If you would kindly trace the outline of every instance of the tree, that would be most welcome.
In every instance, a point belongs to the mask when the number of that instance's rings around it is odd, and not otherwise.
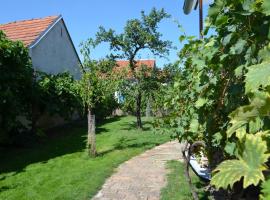
[[[156,69],[149,68],[149,66],[143,65],[139,67],[137,67],[135,72],[136,74],[137,80],[124,78],[121,85],[120,90],[124,98],[124,104],[123,104],[127,109],[127,111],[131,111],[131,112],[136,114],[138,112],[138,108],[136,100],[137,96],[140,90],[141,99],[139,109],[140,107],[140,112],[141,112],[147,109],[150,105],[150,101],[154,99],[156,94],[155,92],[159,89],[160,81],[158,75],[158,70]],[[126,78],[129,74],[124,73]]]
[[[133,78],[135,83],[139,85],[142,80],[138,75],[135,70],[136,66],[136,60],[138,53],[144,50],[150,50],[154,55],[162,57],[168,54],[171,43],[170,41],[165,41],[161,39],[162,35],[158,30],[158,26],[161,21],[166,18],[169,18],[169,15],[162,9],[157,11],[154,7],[149,14],[150,15],[146,15],[143,10],[141,13],[141,19],[134,19],[128,20],[124,29],[124,32],[120,34],[116,34],[114,30],[110,29],[106,31],[104,27],[100,27],[96,40],[97,43],[106,42],[110,43],[110,49],[114,51],[113,58],[126,58],[129,62],[129,67]],[[138,86],[134,88],[136,107],[137,127],[142,129],[141,114],[142,88]]]
[[[79,95],[80,95],[86,111],[87,111],[88,121],[88,137],[87,146],[89,155],[94,156],[96,155],[95,126],[95,116],[93,112],[94,107],[98,102],[102,102],[106,97],[110,96],[115,91],[113,86],[112,69],[115,64],[113,61],[106,59],[94,60],[90,58],[90,51],[94,46],[92,42],[94,40],[90,39],[87,42],[83,43],[81,51],[84,57],[84,62],[82,68],[82,77],[79,83]]]

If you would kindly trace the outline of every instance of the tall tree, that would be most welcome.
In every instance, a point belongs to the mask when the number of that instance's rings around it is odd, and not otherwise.
[[[91,38],[87,42],[83,43],[81,51],[84,57],[84,63],[82,67],[82,77],[79,83],[79,91],[84,105],[87,112],[88,120],[88,135],[87,146],[89,155],[94,156],[96,155],[95,127],[95,116],[93,112],[94,106],[95,108],[96,103],[102,102],[106,97],[111,95],[115,91],[113,85],[113,79],[111,76],[112,69],[115,64],[112,60],[106,59],[94,60],[90,58],[90,51],[92,47],[93,49],[93,44]]]
[[[100,27],[96,40],[97,43],[106,42],[110,43],[110,50],[114,51],[113,57],[118,58],[123,58],[129,60],[129,67],[132,75],[133,83],[140,83],[142,79],[138,75],[135,70],[136,66],[136,59],[139,53],[144,50],[149,50],[156,56],[162,57],[168,55],[171,42],[169,41],[162,40],[162,34],[158,30],[158,25],[162,20],[170,17],[163,9],[159,10],[153,8],[147,16],[143,10],[141,13],[141,19],[134,19],[128,20],[125,26],[124,32],[120,34],[116,34],[114,30],[111,29],[107,30],[102,27]],[[137,127],[142,129],[141,115],[142,87],[133,87],[135,88],[134,92],[135,96],[136,107]]]

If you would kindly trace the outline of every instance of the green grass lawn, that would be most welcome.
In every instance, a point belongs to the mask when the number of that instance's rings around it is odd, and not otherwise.
[[[97,127],[97,148],[99,155],[95,158],[89,158],[85,150],[86,124],[74,124],[61,129],[56,130],[45,139],[47,140],[28,148],[6,149],[0,149],[0,200],[38,200],[42,199],[46,200],[55,199],[63,200],[68,199],[72,200],[79,199],[79,200],[90,199],[100,189],[106,178],[110,176],[119,164],[148,149],[169,140],[169,136],[154,134],[150,127],[150,123],[145,121],[145,131],[138,131],[135,127],[135,117],[124,117],[111,119],[106,121],[101,125]]]
[[[160,199],[165,200],[189,200],[193,199],[190,190],[190,188],[186,180],[186,178],[184,174],[184,164],[178,161],[170,161],[166,164],[170,172],[168,175],[168,179],[167,180],[168,182],[166,187],[162,189],[161,194],[162,198]],[[190,168],[191,179],[192,177],[192,182],[195,187],[198,194],[200,200],[205,200],[209,199],[207,195],[208,195],[204,190],[203,188],[205,183],[199,180],[199,178],[195,175],[191,169]]]

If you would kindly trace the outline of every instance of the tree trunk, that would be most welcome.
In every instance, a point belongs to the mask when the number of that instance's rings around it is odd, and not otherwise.
[[[91,114],[91,110],[92,109],[88,108],[88,131],[87,148],[89,156],[91,156],[95,157],[96,155],[96,143],[95,126],[95,115],[91,115],[92,113]]]
[[[141,113],[141,97],[142,99],[141,95],[141,92],[139,91],[137,96],[136,99],[136,110],[137,124],[137,128],[142,129],[143,127],[142,128]]]

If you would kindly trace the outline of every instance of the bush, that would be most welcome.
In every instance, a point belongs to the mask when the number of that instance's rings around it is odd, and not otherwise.
[[[113,111],[119,107],[119,106],[116,100],[113,95],[110,96],[105,98],[103,101],[96,103],[95,108],[94,107],[93,111],[95,114],[97,120],[100,121],[106,118],[107,117],[112,115]]]
[[[62,73],[55,75],[51,75],[41,72],[34,72],[32,66],[28,51],[21,42],[14,42],[6,38],[4,33],[0,31],[0,103],[0,143],[4,144],[17,143],[20,139],[24,137],[28,138],[37,133],[36,125],[38,118],[46,112],[52,115],[56,114],[66,119],[71,118],[75,111],[81,110],[81,100],[78,96],[77,91],[77,84],[73,78],[69,73]],[[27,133],[31,127],[32,129],[32,133]]]
[[[11,132],[20,132],[24,130],[24,125],[18,120],[18,116],[24,116],[28,119],[30,117],[29,110],[31,109],[32,77],[32,73],[31,62],[29,57],[27,48],[25,48],[21,42],[13,42],[7,39],[4,33],[0,31],[0,94],[0,143],[7,141]]]

